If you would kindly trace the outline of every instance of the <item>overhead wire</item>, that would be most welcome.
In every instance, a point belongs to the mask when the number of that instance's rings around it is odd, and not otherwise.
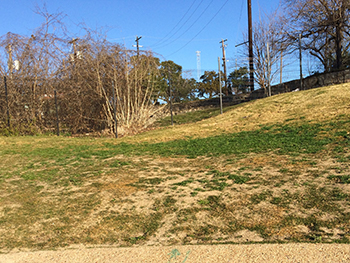
[[[189,17],[186,20],[180,27],[180,28],[177,29],[171,36],[160,42],[158,42],[155,44],[150,47],[156,47],[160,45],[165,42],[166,42],[174,36],[181,30],[192,17],[197,11],[198,9],[202,4],[204,0],[202,0],[196,7]]]
[[[214,1],[215,0],[212,0],[197,18],[190,26],[190,27],[186,29],[188,30],[186,30],[179,36],[171,42],[164,45],[162,47],[168,46],[169,45],[176,41],[182,36],[189,31],[204,14],[210,6]]]
[[[204,29],[208,26],[221,11],[227,3],[230,0],[226,0],[225,2],[220,8],[214,15],[200,31],[190,40],[184,45],[180,48],[174,52],[166,56],[167,57],[171,56],[175,54],[181,50],[194,40]]]
[[[173,29],[174,31],[175,29],[181,22],[189,12],[194,4],[197,0],[194,0],[190,6],[185,13],[174,27],[160,40],[151,46],[156,46],[160,43],[163,43],[167,37],[168,36],[172,33]],[[189,20],[201,4],[202,4],[203,0],[202,0],[196,8],[194,12],[191,15],[186,21],[185,23]],[[178,31],[174,33],[175,35]],[[181,26],[179,30],[182,28]]]

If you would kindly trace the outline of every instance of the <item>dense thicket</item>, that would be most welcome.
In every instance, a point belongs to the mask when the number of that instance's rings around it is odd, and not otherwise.
[[[2,53],[0,71],[7,81],[7,95],[6,97],[4,78],[1,83],[0,102],[0,112],[2,119],[2,127],[23,133],[51,132],[56,128],[56,118],[55,91],[58,104],[58,113],[61,129],[71,133],[77,133],[99,131],[113,132],[115,126],[114,115],[114,102],[116,106],[116,117],[120,133],[132,133],[148,126],[153,121],[152,117],[163,107],[158,104],[157,100],[170,101],[168,89],[171,80],[173,88],[172,99],[178,101],[189,99],[194,85],[193,80],[185,81],[182,77],[182,67],[168,61],[174,68],[165,67],[165,62],[160,63],[159,59],[155,57],[152,52],[143,51],[138,54],[134,51],[126,49],[119,45],[108,41],[103,33],[84,28],[85,35],[75,38],[68,35],[62,23],[62,14],[50,14],[45,11],[38,10],[45,20],[41,27],[29,37],[9,33],[1,37],[0,46]],[[176,72],[173,72],[175,67],[180,67]]]

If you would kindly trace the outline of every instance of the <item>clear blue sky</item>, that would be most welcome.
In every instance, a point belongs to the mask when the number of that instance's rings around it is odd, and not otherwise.
[[[0,11],[1,22],[0,27],[0,36],[10,32],[30,36],[33,30],[43,22],[43,18],[34,13],[35,5],[41,6],[45,3],[49,13],[62,12],[68,16],[63,20],[70,31],[77,36],[82,33],[77,26],[81,22],[94,29],[102,27],[108,28],[108,40],[124,45],[132,50],[136,36],[143,36],[140,41],[141,49],[151,50],[157,53],[161,60],[172,60],[183,67],[183,70],[191,70],[193,78],[197,78],[197,60],[196,51],[201,51],[201,70],[217,70],[217,58],[223,56],[219,41],[227,38],[227,58],[231,60],[227,65],[233,66],[238,49],[234,46],[242,41],[242,33],[247,30],[247,0],[143,0],[49,0],[45,1],[37,0],[1,0]],[[252,0],[253,21],[259,19],[259,12],[269,12],[277,8],[280,0]]]

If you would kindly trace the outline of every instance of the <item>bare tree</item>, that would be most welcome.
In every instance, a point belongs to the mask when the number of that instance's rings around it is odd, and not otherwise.
[[[125,134],[132,133],[144,128],[152,122],[151,117],[160,107],[154,105],[151,99],[154,82],[154,78],[158,73],[159,60],[154,58],[152,52],[142,52],[139,57],[132,51],[126,50],[121,46],[106,40],[106,35],[103,30],[96,31],[84,27],[86,34],[78,38],[68,36],[62,21],[64,14],[50,14],[44,9],[37,8],[36,12],[44,18],[44,23],[29,37],[8,33],[0,38],[0,46],[2,50],[2,59],[0,65],[0,72],[7,76],[9,89],[9,98],[12,122],[17,130],[21,132],[41,132],[53,129],[55,117],[54,90],[57,91],[59,103],[59,115],[64,129],[73,133],[82,132],[99,132],[105,130],[112,131],[114,126],[113,103],[117,102],[117,117],[118,125]],[[1,103],[0,110],[3,114],[5,103]],[[117,97],[114,102],[112,87]],[[1,92],[1,102],[3,102],[5,95]]]
[[[46,95],[52,92],[49,91],[52,81],[55,77],[55,71],[60,62],[61,54],[61,45],[63,42],[62,37],[64,30],[61,23],[62,14],[50,14],[44,9],[37,8],[36,12],[44,18],[44,23],[29,37],[21,36],[10,32],[0,38],[0,45],[5,53],[1,68],[2,73],[7,76],[8,84],[9,104],[11,111],[11,115],[14,120],[13,124],[16,124],[16,129],[25,129],[34,132],[44,126],[44,118],[43,107],[46,102]]]
[[[318,59],[323,66],[325,71],[329,71],[332,69],[339,69],[343,67],[343,60],[344,56],[348,51],[350,43],[349,40],[350,35],[349,31],[350,27],[350,2],[347,0],[285,0],[285,18],[288,28],[286,32],[289,36],[289,41],[290,45],[297,44],[298,33],[302,33],[302,48]]]
[[[127,133],[131,133],[144,128],[150,124],[150,116],[154,115],[158,108],[154,106],[151,100],[152,90],[154,84],[152,78],[158,69],[157,61],[150,52],[145,52],[138,57],[131,51],[125,50],[119,45],[108,42],[105,36],[99,32],[86,29],[87,34],[74,42],[75,48],[73,48],[74,54],[70,54],[67,61],[63,66],[63,80],[65,84],[62,88],[62,93],[70,99],[64,99],[65,108],[66,123],[70,123],[74,132],[82,132],[109,129],[111,132],[114,126],[113,111],[113,103],[112,88],[115,88],[117,111],[117,117],[118,125]],[[71,98],[77,98],[72,101]]]
[[[266,95],[268,93],[268,87],[280,71],[280,62],[282,54],[288,50],[288,46],[285,44],[283,32],[283,25],[277,12],[277,11],[261,19],[253,25],[253,43],[255,79],[260,87],[264,89]],[[248,57],[247,51],[244,51],[244,56]],[[248,50],[247,45],[246,46],[246,50]]]

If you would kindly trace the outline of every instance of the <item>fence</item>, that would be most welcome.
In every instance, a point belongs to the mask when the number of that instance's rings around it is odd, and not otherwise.
[[[126,102],[128,97],[135,100],[135,96],[131,93],[123,95],[121,91],[111,83],[101,88],[105,94],[102,97],[96,89],[82,89],[76,86],[75,82],[67,83],[54,80],[48,81],[28,78],[24,79],[9,78],[3,77],[0,92],[0,113],[2,117],[0,127],[1,132],[12,132],[20,134],[53,133],[57,134],[64,133],[90,133],[112,135],[124,134],[136,132],[135,127],[128,131],[124,115],[133,113],[138,116],[137,108]],[[336,72],[316,74],[303,79],[303,89],[309,89],[323,86],[350,82],[350,69]],[[224,97],[222,102],[226,105],[238,104],[247,101],[266,97],[266,90],[258,89],[251,93],[244,93],[237,95]],[[199,100],[184,104],[173,104],[173,112],[180,112],[219,105],[219,97],[208,100]],[[300,89],[300,80],[295,80],[270,87],[273,95]],[[143,120],[145,127],[151,124],[163,111],[164,105],[150,105],[150,109],[145,111]]]
[[[307,77],[302,79],[302,87],[299,85],[301,84],[300,79],[285,82],[281,84],[275,85],[271,87],[271,91],[272,95],[289,92],[297,90],[306,90],[326,86],[345,83],[350,82],[350,69],[345,70],[332,72],[322,73],[318,73]],[[262,89],[260,89],[255,91],[249,95],[248,100],[258,99],[266,97],[266,92]]]
[[[142,129],[142,125],[147,126],[154,121],[149,117],[158,113],[164,106],[158,105],[154,105],[142,95],[144,92],[134,92],[130,89],[114,87],[113,83],[107,84],[99,90],[96,87],[84,88],[77,86],[76,82],[69,83],[64,81],[52,80],[51,81],[26,78],[27,79],[20,79],[3,77],[0,92],[0,112],[1,116],[0,131],[7,133],[24,134],[53,133],[57,134],[64,133],[89,133],[115,135],[122,134],[133,133],[138,129]],[[117,131],[117,124],[120,126]],[[129,103],[132,99],[133,103]]]

